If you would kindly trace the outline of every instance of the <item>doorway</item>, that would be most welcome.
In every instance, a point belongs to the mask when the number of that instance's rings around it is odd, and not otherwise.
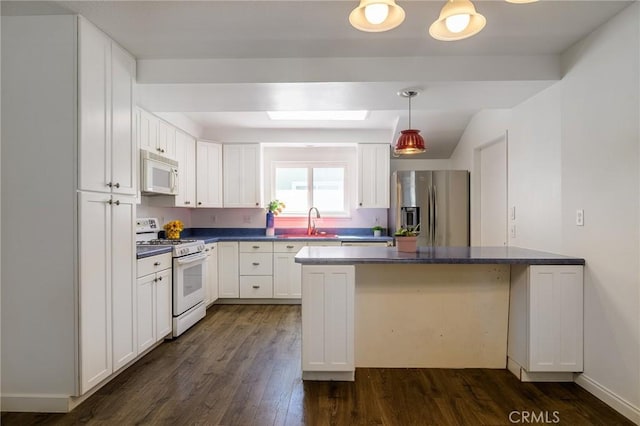
[[[474,152],[474,175],[475,179],[474,190],[476,194],[474,206],[475,206],[476,228],[474,243],[483,246],[508,246],[508,198],[507,132],[499,138],[476,148]]]

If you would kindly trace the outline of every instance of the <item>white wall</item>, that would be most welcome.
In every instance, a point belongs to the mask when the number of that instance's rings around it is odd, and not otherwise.
[[[566,73],[560,82],[517,106],[511,111],[482,111],[472,119],[451,159],[452,168],[472,168],[475,148],[495,138],[508,128],[509,204],[516,205],[517,238],[509,240],[511,245],[554,251],[585,258],[584,355],[584,373],[576,379],[578,383],[633,420],[640,424],[640,91],[640,4],[636,2],[565,53],[562,58]],[[575,226],[576,209],[585,209],[585,227]]]
[[[77,351],[75,322],[77,309],[75,281],[75,247],[76,165],[76,67],[75,60],[76,18],[72,16],[2,17],[2,220],[2,319],[2,385],[3,409],[8,409],[5,398],[19,396],[59,399],[63,405],[66,396],[73,394],[76,384],[75,359]]]
[[[187,228],[192,226],[191,212],[192,210],[187,208],[165,207],[158,206],[157,203],[162,199],[169,201],[168,197],[162,196],[141,196],[141,203],[137,207],[136,216],[139,218],[153,217],[159,220],[161,225],[174,220],[181,220]]]
[[[611,398],[608,402],[617,405],[619,409],[634,413],[636,422],[640,423],[640,325],[639,214],[639,210],[640,76],[640,4],[636,2],[562,56],[566,74],[562,81],[562,212],[563,252],[586,258],[585,281],[585,371],[578,381],[589,390]],[[585,209],[585,227],[575,227],[576,209]]]
[[[508,202],[510,207],[516,206],[516,219],[508,222],[516,225],[516,237],[509,236],[509,245],[555,252],[561,251],[562,232],[561,221],[561,113],[562,85],[558,83],[519,105],[513,109],[508,136]]]
[[[396,171],[413,170],[451,170],[451,163],[449,159],[414,159],[410,158],[396,159],[392,158],[390,164],[390,169],[391,173]]]

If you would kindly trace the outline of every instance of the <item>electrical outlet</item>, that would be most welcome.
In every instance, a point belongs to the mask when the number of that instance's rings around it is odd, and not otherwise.
[[[210,220],[212,224],[215,224],[216,222],[216,217],[215,215],[211,215]]]
[[[510,209],[510,218],[511,220],[515,220],[516,218],[516,207],[514,206],[513,205]]]
[[[243,223],[246,224],[250,224],[251,222],[251,216],[247,215],[244,215],[243,218]]]
[[[516,238],[516,225],[514,224],[513,223],[510,227],[510,234],[511,238]]]
[[[584,226],[584,211],[583,209],[580,209],[576,210],[576,226]]]

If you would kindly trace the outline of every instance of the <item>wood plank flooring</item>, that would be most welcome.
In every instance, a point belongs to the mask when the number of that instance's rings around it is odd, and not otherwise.
[[[392,369],[357,369],[355,383],[335,382],[302,382],[300,367],[300,306],[278,305],[220,305],[210,308],[205,319],[179,338],[163,344],[135,364],[69,414],[2,413],[1,425],[129,425],[138,424],[161,425],[399,425],[510,425],[510,412],[516,411],[511,420],[520,423],[557,423],[554,411],[561,425],[633,425],[623,417],[575,384],[521,383],[506,370]]]

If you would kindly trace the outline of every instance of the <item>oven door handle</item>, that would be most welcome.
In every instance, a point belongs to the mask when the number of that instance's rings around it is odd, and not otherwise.
[[[195,254],[186,256],[181,258],[177,258],[176,261],[179,265],[184,265],[193,263],[206,260],[207,256],[206,253],[197,253]]]

